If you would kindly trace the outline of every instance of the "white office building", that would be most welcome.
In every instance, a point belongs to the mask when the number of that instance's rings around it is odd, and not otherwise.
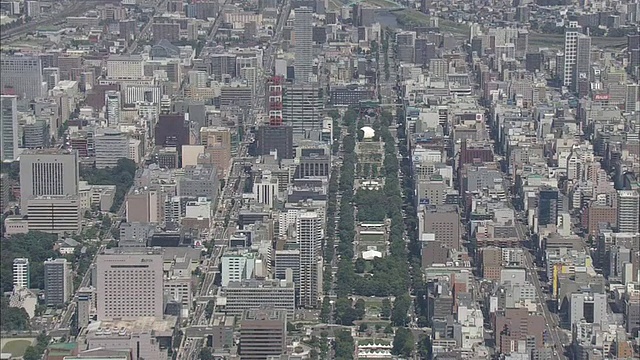
[[[29,259],[25,258],[17,258],[13,260],[13,281],[14,289],[17,290],[25,288],[29,288],[30,284]]]

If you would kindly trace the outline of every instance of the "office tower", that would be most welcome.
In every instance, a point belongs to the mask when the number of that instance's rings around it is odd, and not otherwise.
[[[574,91],[578,91],[579,84],[584,83],[588,84],[591,64],[591,37],[583,34],[579,34],[577,38],[576,49],[576,59],[574,75],[573,82],[573,87]]]
[[[240,334],[239,354],[242,360],[262,360],[274,356],[279,358],[286,350],[286,331],[287,318],[285,312],[273,309],[265,308],[249,310],[244,312],[241,319]]]
[[[459,250],[461,238],[460,221],[459,209],[454,205],[439,205],[437,206],[425,206],[424,211],[420,216],[421,221],[425,225],[420,233],[433,234],[435,240],[444,246],[445,248]]]
[[[77,297],[77,304],[76,313],[77,325],[78,329],[86,327],[89,323],[90,318],[91,314],[95,307],[95,288],[89,288],[85,287],[78,289]]]
[[[251,278],[255,264],[255,259],[252,254],[225,254],[222,258],[222,265],[221,286],[228,286],[230,282],[239,282],[243,280]]]
[[[107,60],[107,78],[112,79],[120,79],[127,80],[138,79],[144,77],[144,61],[141,55],[126,56],[122,55],[111,55]]]
[[[129,157],[129,140],[125,133],[113,129],[106,129],[101,133],[95,134],[94,138],[95,160],[95,165],[97,169],[111,168],[115,168],[117,165],[120,159]]]
[[[296,223],[296,238],[300,251],[300,301],[299,305],[305,307],[316,307],[318,303],[318,299],[320,295],[319,286],[321,286],[318,262],[321,258],[322,220],[318,213],[314,212],[304,212],[299,214]]]
[[[21,54],[7,55],[2,54],[0,57],[0,91],[5,92],[5,90],[11,89],[12,93],[22,99],[30,101],[43,96],[43,81],[41,61],[40,57]]]
[[[570,21],[568,26],[565,32],[564,57],[563,78],[563,85],[569,87],[573,84],[573,74],[574,74],[577,56],[577,40],[580,33],[579,30],[577,21]]]
[[[80,231],[81,219],[81,208],[80,201],[76,195],[51,195],[49,196],[39,196],[31,198],[28,202],[26,211],[29,230],[60,234],[72,234]]]
[[[5,162],[12,162],[17,158],[19,141],[18,140],[18,129],[17,106],[17,96],[9,95],[0,95],[0,161]]]
[[[322,114],[323,108],[322,89],[316,84],[296,84],[285,87],[283,102],[283,120],[284,124],[293,128],[293,136],[296,140],[301,139],[314,139],[318,140],[322,131]]]
[[[287,271],[291,270],[292,279],[296,290],[296,294],[299,294],[300,284],[300,249],[295,249],[293,250],[275,250],[275,265],[274,274],[276,279],[283,280],[287,280]],[[297,301],[299,304],[299,300],[297,297]]]
[[[584,319],[587,323],[604,325],[607,320],[607,295],[602,293],[582,292],[570,294],[570,310],[569,319],[572,327]]]
[[[268,98],[266,104],[269,117],[269,125],[278,126],[283,124],[282,112],[283,100],[283,94],[284,86],[283,88],[284,78],[281,76],[274,76],[269,78],[267,82],[267,94]]]
[[[44,262],[44,275],[45,297],[45,304],[48,306],[55,306],[64,305],[70,298],[72,291],[72,287],[70,263],[69,264],[65,258],[60,258],[56,259],[51,259]]]
[[[538,225],[541,226],[552,224],[550,225],[555,225],[557,221],[558,210],[560,206],[558,189],[550,188],[544,188],[539,191],[538,204]]]
[[[17,258],[13,260],[13,281],[14,289],[18,290],[24,288],[30,288],[30,283],[29,260],[26,258]]]
[[[291,159],[294,157],[293,148],[293,127],[282,125],[263,125],[258,128],[257,143],[257,151],[258,155],[268,155],[273,151],[275,151],[278,159]]]
[[[541,348],[544,342],[545,318],[541,315],[530,315],[526,308],[510,308],[501,313],[496,315],[496,328],[495,333],[496,347],[504,354],[508,354],[516,352],[525,352],[529,348]],[[524,349],[519,347],[522,342],[527,348]]]
[[[272,209],[277,198],[278,186],[278,180],[274,175],[273,177],[270,170],[266,170],[262,172],[261,178],[254,182],[253,189],[253,193],[255,197],[257,203],[264,204],[268,205]]]
[[[38,120],[33,123],[28,123],[23,126],[23,140],[22,147],[29,149],[40,149],[48,147],[50,138],[48,127],[46,121]]]
[[[121,93],[118,91],[105,91],[105,108],[106,106],[105,116],[108,126],[111,126],[119,124],[121,120],[120,115],[122,101],[121,100]]]
[[[640,84],[627,84],[627,90],[625,104],[625,111],[630,112],[640,111]]]
[[[153,317],[160,320],[163,316],[163,258],[161,250],[153,249],[115,248],[97,256],[96,267],[96,280],[97,315],[99,321],[113,319],[133,320],[140,317]]]
[[[635,73],[640,65],[640,35],[636,34],[637,35],[627,35],[627,43],[628,61],[628,65],[627,70],[628,68],[629,73]]]
[[[294,76],[297,83],[306,83],[310,81],[309,79],[312,74],[313,60],[313,45],[312,41],[313,29],[312,22],[313,18],[312,9],[305,7],[300,7],[295,10],[294,28],[295,46],[294,52],[295,50]]]
[[[20,156],[20,183],[21,209],[27,209],[28,201],[37,196],[44,196],[63,195],[74,196],[78,194],[78,186],[79,176],[77,152],[54,149],[44,149],[25,152]]]
[[[272,307],[276,309],[286,311],[288,318],[293,319],[295,312],[295,289],[293,283],[279,280],[252,280],[254,279],[240,282],[231,282],[224,289],[223,293],[226,300],[226,305],[224,310],[227,315],[241,316],[244,311],[251,309],[258,309],[264,306]]]
[[[619,190],[617,196],[617,224],[618,232],[626,232],[635,233],[640,232],[640,192],[633,190]]]

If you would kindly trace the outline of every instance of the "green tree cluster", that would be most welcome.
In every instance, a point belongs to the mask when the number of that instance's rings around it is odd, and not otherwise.
[[[30,329],[29,316],[23,308],[9,307],[9,299],[6,297],[2,297],[0,300],[0,327],[2,331],[22,331]]]
[[[118,160],[117,166],[114,168],[99,169],[93,168],[81,168],[80,174],[80,178],[93,185],[116,185],[116,191],[113,204],[110,210],[112,212],[117,212],[120,208],[129,189],[133,184],[137,167],[135,163],[129,159],[123,158]]]
[[[409,358],[414,350],[415,346],[415,341],[414,336],[410,329],[401,327],[396,330],[393,341],[392,354],[401,356],[407,358]]]
[[[42,357],[51,339],[45,332],[41,332],[38,336],[36,340],[36,345],[27,347],[23,356],[23,360],[40,360]]]
[[[337,360],[352,360],[354,357],[355,347],[355,343],[350,331],[346,330],[340,330],[335,333],[334,352],[334,358]]]
[[[366,306],[364,299],[358,299],[354,305],[350,298],[338,298],[335,304],[334,316],[335,322],[341,325],[349,326],[353,325],[353,321],[360,320],[364,319]]]
[[[13,261],[16,258],[28,258],[30,263],[30,287],[44,290],[44,266],[43,262],[50,258],[54,258],[58,255],[53,249],[57,236],[53,234],[44,233],[42,232],[31,231],[26,234],[17,234],[12,236],[11,239],[2,238],[0,246],[2,250],[0,253],[0,280],[3,292],[10,292],[13,288],[13,275],[12,271]]]

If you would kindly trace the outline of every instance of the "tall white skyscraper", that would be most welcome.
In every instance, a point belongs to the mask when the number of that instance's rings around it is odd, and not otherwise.
[[[121,97],[121,93],[118,91],[106,91],[105,94],[105,104],[106,108],[105,115],[108,125],[116,125],[120,123]]]
[[[638,191],[630,190],[619,190],[617,194],[617,226],[619,232],[623,232],[636,233],[640,231],[640,194]]]
[[[299,305],[303,307],[316,307],[320,296],[321,272],[319,262],[321,259],[322,219],[317,212],[304,212],[299,214],[296,223],[296,236],[300,253],[300,300]]]
[[[18,157],[18,130],[17,107],[17,96],[9,95],[0,95],[0,160],[4,162],[12,162]]]
[[[27,258],[17,258],[13,260],[13,281],[14,289],[18,290],[24,288],[29,288],[30,284],[29,261]]]
[[[577,21],[570,21],[565,33],[564,61],[563,74],[563,85],[568,87],[572,85],[572,81],[574,76],[574,72],[577,59],[577,42],[580,32]]]
[[[298,83],[304,83],[309,82],[309,78],[312,73],[313,61],[313,29],[312,22],[313,18],[311,9],[306,7],[301,7],[295,10],[294,28],[295,44],[295,61],[294,65],[295,81]]]

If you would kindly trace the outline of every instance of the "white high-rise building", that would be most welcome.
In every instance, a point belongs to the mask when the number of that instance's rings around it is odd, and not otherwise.
[[[29,259],[25,258],[17,258],[13,260],[13,281],[14,289],[16,290],[24,288],[29,288],[30,284]]]
[[[255,263],[255,256],[251,253],[247,253],[245,254],[227,254],[222,257],[222,265],[221,286],[225,287],[229,285],[230,282],[240,282],[243,280],[250,279],[254,273]]]
[[[577,21],[570,21],[565,33],[564,61],[563,74],[563,85],[569,87],[572,85],[573,81],[575,67],[577,59],[577,47],[578,37],[580,33]]]
[[[278,187],[278,182],[276,177],[272,176],[271,171],[264,171],[261,178],[253,184],[253,192],[255,196],[258,203],[263,204],[269,205],[272,209],[277,195]]]
[[[105,91],[105,105],[106,109],[105,113],[105,117],[109,126],[115,125],[119,124],[121,120],[120,115],[122,101],[121,100],[121,93],[118,91]]]
[[[300,252],[300,287],[299,305],[305,307],[316,307],[320,296],[321,274],[320,266],[318,264],[321,259],[321,241],[323,232],[322,227],[322,219],[317,212],[304,212],[299,214],[296,223],[296,238]]]
[[[17,98],[17,96],[9,95],[0,95],[0,160],[4,162],[12,162],[18,157],[18,147],[19,143],[18,138]]]
[[[42,62],[38,56],[25,55],[20,53],[11,55],[0,54],[0,89],[12,88],[14,92],[19,98],[27,100],[33,100],[43,95],[43,88],[47,88],[45,84],[43,87]]]
[[[295,10],[294,28],[295,46],[295,61],[294,65],[295,81],[298,83],[307,83],[312,74],[313,60],[313,25],[312,27],[313,14],[311,9],[307,7],[300,7]]]
[[[638,191],[630,190],[619,190],[617,196],[617,222],[618,232],[624,232],[635,233],[640,232],[640,194]]]

